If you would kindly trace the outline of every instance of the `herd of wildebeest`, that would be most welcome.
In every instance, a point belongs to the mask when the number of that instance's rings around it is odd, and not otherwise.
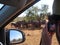
[[[15,25],[14,26],[19,28],[20,29],[34,29],[39,28],[40,29],[41,28],[41,24],[44,24],[45,20],[44,22],[38,21],[29,21],[27,22],[23,21],[19,21],[15,23],[11,23],[11,25]]]

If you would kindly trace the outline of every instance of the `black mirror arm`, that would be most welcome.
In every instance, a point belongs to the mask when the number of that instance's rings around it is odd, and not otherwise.
[[[9,33],[10,33],[7,29],[6,34],[6,45],[10,45],[10,39],[9,41],[10,37],[9,39]],[[7,31],[8,31],[8,32],[7,33]]]

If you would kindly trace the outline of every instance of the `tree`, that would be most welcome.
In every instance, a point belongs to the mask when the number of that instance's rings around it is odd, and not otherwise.
[[[41,13],[46,14],[48,13],[48,5],[42,5],[40,11],[41,9]]]
[[[27,14],[25,18],[24,18],[26,21],[37,20],[37,19],[39,16],[38,11],[39,13],[39,11],[38,7],[34,7],[34,6],[30,8],[26,11],[26,15]]]
[[[46,18],[44,17],[48,15],[48,5],[42,5],[40,11],[41,11],[40,15],[40,19],[43,20]]]
[[[39,20],[44,20],[44,19],[48,12],[48,5],[42,5],[40,10],[37,6],[35,7],[33,6],[26,11],[26,17],[23,19],[26,21],[36,20],[34,21]],[[40,13],[40,14],[39,15],[39,13]]]

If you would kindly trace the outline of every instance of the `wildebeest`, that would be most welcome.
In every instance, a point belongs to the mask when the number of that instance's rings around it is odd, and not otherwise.
[[[16,22],[16,25],[18,25],[18,28],[24,28],[22,29],[27,28],[29,29],[30,27],[30,29],[39,28],[41,27],[41,22],[39,21],[29,21],[27,22],[23,21],[20,21]]]
[[[19,21],[15,23],[18,25],[18,28],[27,28],[27,23],[24,21]]]

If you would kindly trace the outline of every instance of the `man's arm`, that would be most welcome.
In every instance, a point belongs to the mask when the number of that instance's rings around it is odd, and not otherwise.
[[[47,25],[46,23],[45,27],[42,32],[41,44],[42,45],[51,45],[52,36],[49,35]]]

